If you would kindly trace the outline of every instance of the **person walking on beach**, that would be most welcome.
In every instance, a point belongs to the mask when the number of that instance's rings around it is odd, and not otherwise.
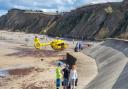
[[[78,78],[76,67],[75,65],[72,65],[72,67],[70,71],[69,79],[70,83],[70,89],[75,89],[76,83],[76,82]]]
[[[63,89],[68,89],[69,85],[69,73],[70,75],[69,65],[65,65],[67,66],[62,70],[63,76]]]
[[[60,89],[61,85],[62,72],[61,74],[62,71],[61,68],[61,64],[59,62],[58,65],[56,69],[56,89]]]

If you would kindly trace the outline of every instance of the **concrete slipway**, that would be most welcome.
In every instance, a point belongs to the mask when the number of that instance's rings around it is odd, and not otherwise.
[[[97,65],[98,71],[98,73],[96,77],[89,82],[87,86],[84,87],[84,89],[128,89],[128,41],[121,40],[117,39],[107,39],[106,41],[100,44],[95,46],[88,49],[83,50],[83,53],[93,58],[94,59],[95,59]]]

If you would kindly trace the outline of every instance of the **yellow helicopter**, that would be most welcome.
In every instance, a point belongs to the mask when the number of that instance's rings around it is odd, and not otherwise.
[[[62,51],[68,47],[68,43],[67,45],[64,40],[56,39],[53,40],[53,41],[46,43],[41,43],[39,38],[36,36],[35,35],[34,42],[34,47],[37,49],[41,49],[41,47],[50,45],[53,49],[58,51]]]

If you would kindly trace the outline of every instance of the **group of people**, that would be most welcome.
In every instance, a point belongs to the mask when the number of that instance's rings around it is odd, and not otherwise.
[[[56,69],[56,89],[60,89],[62,84],[63,88],[64,89],[75,89],[76,85],[77,87],[78,77],[76,69],[76,65],[72,65],[71,69],[70,70],[69,65],[66,65],[64,69],[61,68],[61,64],[59,62],[58,65]]]

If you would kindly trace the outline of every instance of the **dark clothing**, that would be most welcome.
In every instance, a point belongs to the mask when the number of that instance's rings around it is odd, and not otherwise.
[[[70,70],[65,68],[62,70],[64,73],[64,74],[63,78],[68,79],[69,79],[69,76]]]
[[[75,47],[74,51],[77,52],[78,52],[83,49],[82,44],[83,43],[78,42]]]

